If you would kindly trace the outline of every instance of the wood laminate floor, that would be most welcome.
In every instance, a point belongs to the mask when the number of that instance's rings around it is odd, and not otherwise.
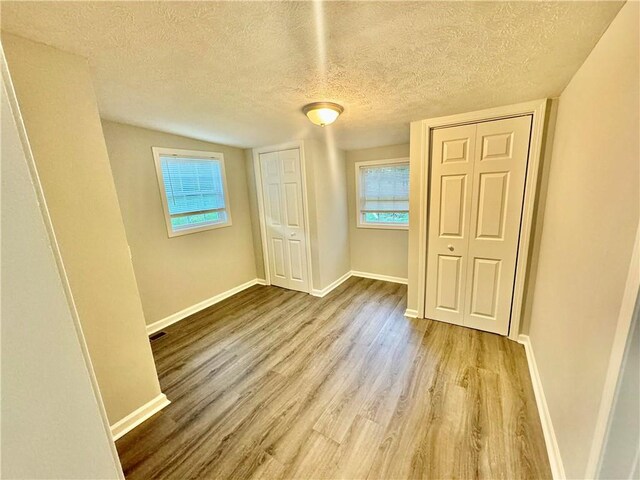
[[[352,479],[482,478],[493,479],[552,478],[523,347],[502,337],[433,321],[404,318],[406,286],[367,279],[351,278],[323,299],[274,287],[255,286],[172,326],[152,346],[162,388],[172,404],[116,442],[127,479],[247,478]]]

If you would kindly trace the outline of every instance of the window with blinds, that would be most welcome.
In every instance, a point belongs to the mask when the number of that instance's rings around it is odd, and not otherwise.
[[[153,151],[169,237],[231,225],[231,218],[226,183],[223,154],[219,153],[170,149],[153,147]]]
[[[356,184],[358,203],[358,226],[376,228],[407,228],[409,219],[409,166],[408,159],[398,159],[356,163]]]

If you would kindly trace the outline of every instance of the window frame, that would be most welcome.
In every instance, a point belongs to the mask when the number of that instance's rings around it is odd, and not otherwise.
[[[227,179],[225,165],[224,154],[219,152],[213,152],[162,147],[152,147],[152,151],[156,170],[157,178],[168,236],[170,238],[215,229],[232,226],[232,218]],[[199,226],[180,230],[174,230],[171,221],[172,217],[185,216],[189,214],[171,216],[169,212],[167,196],[165,188],[161,162],[161,156],[169,156],[185,158],[203,159],[219,162],[221,167],[222,185],[224,193],[225,204],[225,208],[219,210],[225,210],[228,219],[224,222]]]
[[[355,174],[356,196],[356,224],[357,228],[381,229],[398,230],[409,230],[409,221],[405,224],[373,223],[363,221],[363,213],[361,209],[362,203],[361,190],[361,168],[373,166],[395,166],[405,164],[409,167],[410,161],[409,157],[404,157],[400,158],[384,159],[378,160],[355,162]]]

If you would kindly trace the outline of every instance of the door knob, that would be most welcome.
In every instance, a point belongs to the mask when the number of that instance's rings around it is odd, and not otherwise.
[[[296,235],[295,231],[294,233],[293,231],[291,234],[290,232],[290,237],[295,237]]]
[[[447,247],[449,251],[453,252],[454,250],[454,249],[453,245],[449,244]]]

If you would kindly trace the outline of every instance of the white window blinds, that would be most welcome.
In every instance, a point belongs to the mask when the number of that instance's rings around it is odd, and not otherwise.
[[[359,180],[359,201],[358,226],[367,226],[397,228],[402,228],[408,226],[409,198],[409,164],[405,162],[391,162],[387,164],[380,162],[364,162],[357,165]]]
[[[165,215],[169,236],[173,236],[231,224],[226,184],[223,154],[160,148],[153,148],[161,190]]]
[[[219,210],[225,210],[225,199],[220,162],[216,160],[173,157],[161,155],[162,173],[169,211],[170,215]]]
[[[362,211],[378,212],[385,211],[408,212],[409,208],[409,165],[400,164],[398,165],[370,166],[361,168],[361,179],[363,188],[362,197]]]

